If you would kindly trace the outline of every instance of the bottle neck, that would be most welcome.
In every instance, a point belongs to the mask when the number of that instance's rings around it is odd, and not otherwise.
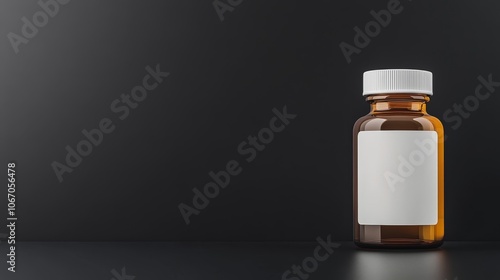
[[[426,103],[430,101],[430,96],[423,94],[377,94],[373,95],[367,95],[366,100],[370,105],[371,109],[370,114],[392,113],[397,113],[399,114],[410,113],[427,114],[426,107]]]

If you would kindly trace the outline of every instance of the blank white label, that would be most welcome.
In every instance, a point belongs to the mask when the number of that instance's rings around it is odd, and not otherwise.
[[[395,130],[391,131],[363,131],[358,133],[358,223],[362,225],[437,225],[438,199],[438,158],[437,133],[433,131],[408,131]]]

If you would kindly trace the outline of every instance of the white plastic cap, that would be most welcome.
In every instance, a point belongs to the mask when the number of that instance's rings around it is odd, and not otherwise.
[[[382,70],[373,70],[364,72],[363,77],[363,95],[405,93],[412,93],[432,95],[432,73],[424,70],[404,69],[384,69]]]

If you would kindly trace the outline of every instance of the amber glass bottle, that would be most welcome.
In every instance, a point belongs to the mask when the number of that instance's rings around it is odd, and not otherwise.
[[[353,183],[354,241],[359,247],[378,248],[432,248],[442,245],[444,234],[444,133],[443,126],[439,119],[428,114],[425,108],[432,94],[432,73],[427,71],[404,69],[371,70],[364,73],[363,94],[370,105],[371,111],[355,123],[353,130]]]

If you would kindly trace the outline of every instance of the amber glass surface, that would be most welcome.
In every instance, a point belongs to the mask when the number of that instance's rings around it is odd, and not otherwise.
[[[431,99],[428,95],[412,94],[380,94],[367,96],[366,100],[370,105],[371,109],[369,114],[357,120],[353,129],[353,165],[354,241],[359,247],[374,248],[431,248],[440,246],[443,242],[444,232],[444,131],[443,126],[439,119],[430,115],[426,111],[426,104]],[[378,131],[381,130],[413,130],[436,131],[438,136],[438,223],[434,225],[403,226],[373,225],[362,225],[358,224],[357,205],[357,193],[358,189],[357,182],[357,140],[359,131]]]

